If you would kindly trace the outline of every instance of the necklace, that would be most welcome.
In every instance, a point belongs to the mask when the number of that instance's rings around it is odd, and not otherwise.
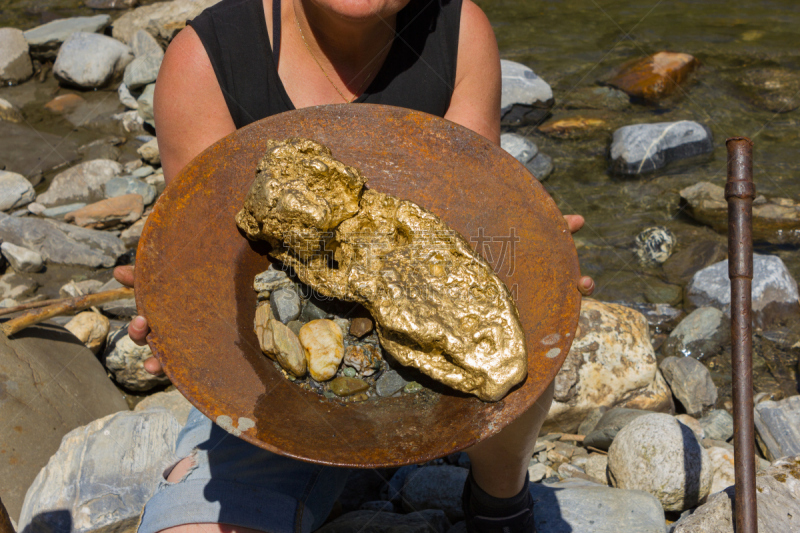
[[[295,11],[295,21],[300,35],[307,50],[328,81],[345,102],[346,103],[352,103],[360,94],[366,83],[371,77],[374,71],[374,67],[369,73],[352,97],[353,98],[348,99],[331,79],[314,54],[306,40],[298,20]]]

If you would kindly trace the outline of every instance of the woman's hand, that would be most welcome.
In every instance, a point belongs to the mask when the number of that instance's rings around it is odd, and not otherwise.
[[[128,334],[132,341],[139,346],[147,345],[146,338],[150,330],[146,318],[142,316],[135,316],[128,327]],[[127,287],[134,287],[134,266],[119,266],[114,269],[113,274],[116,280]],[[150,373],[156,375],[163,374],[163,369],[158,361],[155,357],[151,357],[144,361],[144,368]]]
[[[570,231],[573,235],[583,227],[585,220],[581,215],[563,215],[568,225]],[[579,279],[578,286],[579,291],[585,296],[589,296],[593,293],[595,286],[594,282],[590,276],[583,276]]]

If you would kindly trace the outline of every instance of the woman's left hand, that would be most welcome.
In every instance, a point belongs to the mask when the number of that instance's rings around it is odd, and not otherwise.
[[[583,227],[585,220],[581,215],[563,215],[568,225],[570,231],[573,235]],[[584,296],[588,296],[593,293],[595,286],[594,282],[590,276],[581,276],[578,282],[578,289]]]

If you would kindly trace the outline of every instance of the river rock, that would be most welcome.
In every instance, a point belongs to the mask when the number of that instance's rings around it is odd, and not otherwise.
[[[0,277],[0,299],[13,299],[18,300],[30,295],[38,288],[39,284],[34,280],[14,272],[8,272]]]
[[[275,268],[271,263],[267,270],[256,275],[254,279],[254,283],[253,287],[255,292],[259,293],[267,291],[268,292],[274,291],[280,288],[288,287],[293,285],[286,272]],[[307,302],[305,306],[309,306]],[[318,318],[325,318],[324,317],[316,317]]]
[[[98,354],[104,346],[110,327],[110,323],[108,318],[98,313],[90,311],[80,313],[71,319],[64,327],[74,335],[91,350],[94,354]]]
[[[800,107],[800,76],[795,69],[777,68],[762,68],[760,69],[748,69],[736,76],[735,81],[746,98],[755,106],[773,113],[784,113],[792,111]]]
[[[121,104],[130,109],[134,110],[138,109],[138,102],[135,97],[131,94],[130,90],[127,85],[123,81],[118,87],[117,91],[119,100]]]
[[[100,305],[100,309],[104,312],[119,317],[124,317],[129,318],[137,315],[137,308],[135,298],[127,298],[108,302]],[[103,292],[118,289],[124,286],[114,278],[112,278],[102,286],[98,292]]]
[[[463,519],[463,514],[461,500],[462,491],[469,472],[465,469],[455,466],[444,465],[442,466],[429,466],[417,469],[408,476],[402,489],[401,494],[404,509],[408,512],[435,509],[443,511],[452,522]]]
[[[552,88],[528,67],[516,62],[501,59],[502,90],[501,95],[501,120],[504,124],[514,126],[540,122],[547,116],[554,103]]]
[[[149,84],[155,82],[163,59],[163,54],[161,57],[146,55],[147,56],[138,57],[129,63],[125,69],[123,81],[127,86],[134,90]]]
[[[59,296],[63,298],[78,297],[97,293],[103,285],[103,282],[93,279],[88,279],[81,281],[75,281],[73,280],[62,286],[59,290]]]
[[[70,213],[65,216],[64,220],[78,226],[99,229],[111,228],[120,224],[131,224],[140,218],[145,208],[140,194],[126,194],[97,202]]]
[[[603,303],[585,297],[582,302],[578,332],[567,357],[555,380],[555,398],[543,427],[543,432],[558,432],[573,433],[589,412],[600,406],[610,407],[615,406],[662,411],[671,409],[671,395],[657,368],[656,358],[649,337],[647,321],[644,316],[632,309],[620,305]]]
[[[651,411],[623,408],[614,408],[607,411],[600,419],[591,432],[587,434],[584,440],[584,446],[591,446],[603,450],[608,450],[613,440],[622,428],[635,419],[641,416],[652,413]]]
[[[349,331],[350,334],[357,338],[360,338],[371,332],[373,329],[373,324],[372,320],[366,317],[358,317],[353,319]]]
[[[724,243],[708,239],[699,239],[694,242],[690,242],[673,253],[667,261],[661,266],[668,282],[678,285],[686,285],[697,271],[725,259],[727,255],[727,247]]]
[[[663,226],[657,226],[643,230],[636,238],[634,244],[634,250],[640,264],[646,266],[655,266],[665,262],[669,258],[676,243],[676,237],[669,229]]]
[[[163,57],[164,52],[156,39],[151,34],[144,30],[138,30],[129,43],[136,58],[151,56]]]
[[[24,206],[35,200],[36,195],[32,185],[25,177],[19,174],[0,170],[0,211],[7,211]]]
[[[139,104],[137,99],[136,108],[137,109],[112,115],[111,119],[115,122],[118,128],[124,132],[129,133],[144,133],[144,121],[140,115],[138,109]]]
[[[106,375],[105,371],[94,355],[69,332],[58,326],[39,325],[27,328],[10,339],[0,335],[0,417],[6,425],[6,430],[0,433],[0,448],[3,452],[0,464],[0,478],[2,482],[2,500],[13,518],[18,518],[26,490],[53,453],[58,449],[63,436],[77,427],[108,414],[128,409],[123,397]]]
[[[726,410],[712,410],[698,421],[703,428],[706,438],[721,441],[726,441],[732,438],[734,428],[732,416]]]
[[[72,139],[33,129],[30,125],[15,124],[7,121],[0,121],[0,144],[3,148],[0,165],[5,164],[5,170],[18,173],[29,179],[35,187],[42,179],[42,174],[67,162],[71,163],[80,158],[76,152],[77,143]]]
[[[316,533],[359,533],[363,532],[378,533],[445,533],[450,531],[451,526],[444,512],[436,510],[428,510],[406,514],[398,514],[390,512],[367,510],[358,510],[342,515],[316,531]],[[390,502],[381,502],[385,504]]]
[[[120,233],[119,237],[126,247],[130,249],[135,249],[138,245],[141,235],[147,219],[147,216],[145,216]]]
[[[699,360],[716,355],[726,341],[730,341],[730,320],[724,316],[723,312],[713,307],[702,307],[695,310],[680,322],[677,327],[673,330],[665,343],[663,351],[666,355],[678,357],[689,356]]]
[[[627,489],[643,490],[655,496],[666,511],[681,511],[694,507],[708,495],[712,480],[712,466],[707,452],[698,442],[693,432],[674,418],[665,414],[655,413],[637,418],[620,430],[609,449],[609,476],[614,486]]]
[[[584,469],[587,475],[604,484],[609,485],[607,472],[608,460],[608,456],[602,454],[594,453],[589,455],[589,456],[584,464]]]
[[[141,156],[143,160],[152,165],[158,165],[161,163],[157,140],[158,139],[152,139],[137,149],[137,153]]]
[[[167,410],[148,410],[136,412],[123,412],[110,415],[78,428],[66,435],[56,453],[38,475],[28,490],[19,520],[19,530],[67,531],[82,533],[109,531],[126,532],[135,531],[143,506],[153,494],[164,469],[172,459],[175,443],[181,426]]]
[[[780,258],[776,256],[753,254],[752,306],[754,323],[763,328],[779,319],[797,315],[799,297],[797,283]],[[695,274],[686,290],[687,299],[696,307],[711,306],[722,310],[726,316],[730,316],[730,292],[731,288],[728,270],[728,261],[724,260],[699,271]]]
[[[0,98],[0,121],[7,121],[15,123],[20,123],[24,121],[24,117],[18,108],[4,99]]]
[[[117,382],[128,389],[135,391],[144,391],[149,390],[156,386],[169,383],[169,378],[163,375],[159,376],[151,374],[144,369],[144,361],[153,356],[149,346],[138,346],[129,338],[126,327],[110,335],[107,341],[104,358],[106,368],[113,373]]]
[[[35,203],[30,204],[29,209],[32,213],[41,215],[41,216],[54,219],[63,220],[67,214],[87,206],[87,204],[83,202],[79,202],[50,208],[45,208],[39,212],[32,210],[33,206],[40,206],[45,207],[41,204]]]
[[[13,217],[0,213],[0,240],[13,243],[39,252],[47,263],[89,266],[93,268],[114,266],[117,260],[126,250],[119,238],[105,232],[76,227],[72,225],[49,220],[45,220],[28,217]]]
[[[641,533],[664,533],[664,513],[657,499],[647,493],[637,490],[623,490],[600,485],[580,479],[569,479],[552,485],[538,484],[530,484],[529,488],[534,500],[534,521],[537,531],[544,533],[615,533],[623,531]]]
[[[401,391],[408,383],[400,374],[393,370],[388,370],[382,374],[376,383],[376,392],[381,397],[389,397]]]
[[[769,199],[759,195],[754,201],[752,207],[753,239],[757,241],[764,241],[774,244],[800,244],[800,203],[788,198],[773,198]],[[724,196],[724,187],[707,182],[700,182],[680,190],[681,204],[685,212],[694,219],[711,227],[721,233],[727,233],[727,202]]]
[[[122,172],[122,166],[116,161],[101,159],[81,163],[56,175],[47,191],[37,196],[37,202],[48,207],[52,207],[70,204],[78,202],[90,203],[99,201],[105,198],[104,184]]]
[[[35,59],[52,61],[56,59],[58,50],[63,42],[71,35],[76,32],[94,33],[101,32],[110,24],[111,16],[103,14],[89,17],[75,17],[63,19],[57,19],[31,29],[24,32],[24,37],[29,44],[31,57]]]
[[[537,145],[523,136],[512,133],[505,133],[501,135],[501,147],[507,152],[524,165],[537,155],[539,151]]]
[[[661,363],[660,368],[673,393],[690,415],[700,413],[706,407],[715,405],[717,398],[717,391],[707,368],[695,359],[691,357],[672,357],[665,358]]]
[[[380,364],[382,359],[379,350],[376,346],[369,344],[364,345],[348,346],[345,351],[344,360],[344,364],[351,367],[364,376],[369,376],[375,373],[376,370],[380,368]],[[405,381],[402,386],[405,386]]]
[[[800,533],[800,456],[782,458],[756,477],[756,489],[755,493],[757,505],[758,531],[765,533]],[[735,487],[728,487],[724,491],[711,495],[706,502],[692,513],[681,518],[674,526],[672,533],[734,533],[732,502],[735,502]]]
[[[153,105],[155,84],[148,84],[145,88],[137,101],[138,106],[137,111],[143,122],[146,123],[155,128]]]
[[[0,28],[0,81],[15,84],[27,80],[33,73],[33,68],[29,53],[29,47],[22,31],[18,29],[6,27],[7,28]]]
[[[705,126],[693,121],[679,121],[648,124],[640,124],[627,126],[617,129],[614,133],[610,152],[612,172],[625,175],[636,175],[662,168],[671,162],[711,152],[713,148],[713,142],[710,130]]]
[[[19,246],[9,242],[3,242],[0,246],[3,255],[11,265],[14,270],[18,272],[34,273],[39,271],[44,267],[43,258],[38,252]]]
[[[268,328],[272,335],[273,351],[274,359],[278,361],[282,368],[296,377],[303,377],[310,366],[306,354],[299,338],[291,329],[279,321],[273,319],[268,322]]]
[[[135,406],[134,411],[155,410],[165,409],[171,413],[182,427],[186,424],[192,405],[177,389],[168,391],[160,392],[148,396]]]
[[[585,139],[600,134],[605,133],[609,127],[608,123],[605,119],[596,117],[577,115],[571,115],[551,119],[537,128],[538,131],[548,136],[563,139]]]
[[[184,28],[187,20],[191,20],[208,7],[215,4],[220,0],[176,0],[168,2],[159,2],[137,8],[130,12],[125,14],[114,22],[112,33],[114,38],[129,44],[138,30],[145,30],[160,41],[169,42],[180,30]]]
[[[561,104],[566,109],[585,109],[621,111],[630,108],[630,97],[624,92],[612,87],[604,86],[591,86],[589,87],[578,87],[571,91],[567,100]]]
[[[368,383],[356,377],[339,376],[330,381],[330,390],[338,396],[343,397],[351,396],[358,393],[367,391],[370,387]]]
[[[121,176],[110,179],[104,186],[105,196],[107,199],[123,196],[136,195],[140,196],[144,205],[149,205],[154,202],[156,195],[156,188],[140,179],[135,178],[131,176]]]
[[[306,359],[308,363],[308,370],[314,380],[321,382],[332,378],[336,373],[344,355],[343,335],[341,329],[335,322],[325,319],[318,319],[307,323],[300,329],[299,339],[305,351]]]
[[[735,484],[734,461],[734,451],[726,448],[716,447],[706,448],[712,464],[713,472],[712,484],[709,493],[712,494],[719,492]]]
[[[792,396],[780,401],[765,401],[757,404],[755,408],[755,427],[763,443],[763,450],[766,456],[771,460],[790,455],[800,455],[800,396]]]
[[[138,5],[138,0],[86,0],[85,5],[92,9],[129,9]]]
[[[293,286],[286,286],[273,291],[270,296],[270,304],[273,315],[276,319],[285,324],[298,318],[300,314],[300,301],[297,293]]]
[[[53,67],[53,73],[59,80],[67,84],[86,89],[103,87],[115,77],[123,72],[125,68],[133,59],[133,54],[130,48],[116,40],[99,34],[82,32],[75,32],[66,39],[59,50],[58,55]]]
[[[695,58],[688,54],[662,51],[642,59],[634,59],[622,65],[617,73],[609,80],[608,84],[621,90],[633,97],[649,101],[656,101],[672,93],[687,79],[689,75],[699,64]]]
[[[697,419],[689,415],[684,413],[675,415],[675,419],[682,424],[686,426],[692,431],[696,438],[698,442],[702,443],[704,441],[705,437],[704,429]]]
[[[538,181],[544,181],[552,172],[554,168],[553,161],[551,157],[541,152],[540,152],[524,166],[531,172]]]
[[[79,95],[71,93],[58,95],[44,105],[44,108],[53,113],[62,115],[72,113],[74,112],[82,106],[86,104],[86,100]]]

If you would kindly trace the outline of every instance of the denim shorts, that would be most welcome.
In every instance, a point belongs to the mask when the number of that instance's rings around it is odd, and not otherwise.
[[[226,432],[197,410],[193,408],[177,440],[174,461],[164,472],[155,493],[146,505],[138,529],[138,533],[154,533],[173,526],[195,523],[222,523],[274,533],[304,533],[320,528],[344,487],[351,470],[307,463],[277,455],[250,444]],[[182,479],[174,483],[165,481],[175,464],[185,457],[193,457],[194,465]]]

